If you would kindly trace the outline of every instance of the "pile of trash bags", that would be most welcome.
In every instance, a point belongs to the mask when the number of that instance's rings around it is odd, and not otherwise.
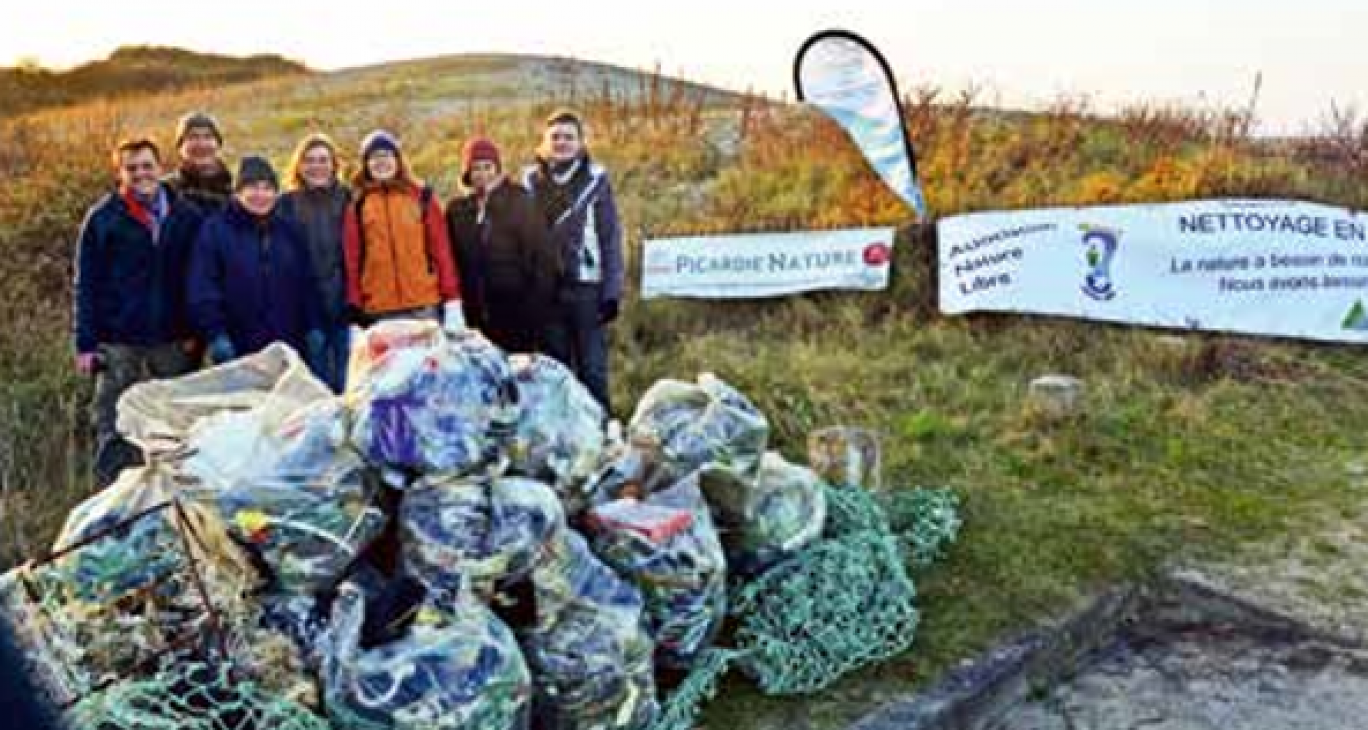
[[[118,429],[142,450],[146,461],[73,510],[50,554],[0,576],[0,606],[12,614],[40,685],[76,729],[198,726],[181,704],[148,705],[158,688],[242,718],[261,717],[265,727],[672,730],[687,728],[709,688],[734,662],[766,688],[813,690],[841,673],[905,647],[916,621],[902,555],[913,552],[929,563],[959,529],[953,497],[913,498],[898,521],[851,482],[837,485],[769,450],[769,421],[744,394],[714,376],[661,381],[647,391],[625,428],[614,423],[561,363],[539,355],[506,355],[476,332],[446,333],[431,323],[399,321],[378,324],[355,338],[347,392],[334,396],[284,344],[189,377],[136,385],[119,403]],[[833,644],[820,624],[797,628],[769,616],[793,599],[785,584],[806,585],[803,600],[837,606],[830,627],[852,619],[873,625],[858,647]],[[813,436],[824,474],[877,479],[877,459],[860,431],[840,429]],[[888,616],[840,591],[849,535],[879,543],[874,562],[850,572],[857,590],[873,591],[859,579],[892,575],[878,595],[902,613]],[[796,682],[787,655],[814,662]],[[814,608],[802,615],[820,623],[828,615]],[[880,645],[878,630],[903,632]]]

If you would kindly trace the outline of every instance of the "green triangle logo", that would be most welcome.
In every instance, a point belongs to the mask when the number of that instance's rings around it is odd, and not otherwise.
[[[1364,331],[1368,331],[1368,307],[1365,306],[1362,300],[1357,300],[1347,313],[1343,321],[1342,328],[1347,330]]]

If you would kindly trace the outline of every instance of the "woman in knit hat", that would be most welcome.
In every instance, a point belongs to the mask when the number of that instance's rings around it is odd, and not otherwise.
[[[274,342],[284,342],[304,354],[311,364],[318,361],[322,349],[321,304],[308,247],[301,228],[280,214],[278,203],[279,185],[276,173],[265,157],[247,156],[240,163],[235,194],[225,210],[210,217],[201,228],[191,258],[186,299],[192,324],[209,344],[209,354],[216,364],[261,350]]]
[[[446,218],[460,276],[467,325],[482,331],[491,341],[510,352],[540,352],[551,312],[551,298],[560,273],[560,259],[552,249],[545,229],[526,189],[505,177],[499,148],[489,139],[475,136],[463,146],[461,181],[467,192],[448,202]]]
[[[354,201],[348,208],[344,224],[345,258],[347,273],[347,296],[355,320],[362,324],[384,319],[405,318],[442,319],[449,330],[464,328],[457,273],[440,204],[435,201],[431,189],[415,178],[408,168],[397,139],[389,133],[379,129],[362,140],[360,168],[353,180]]]
[[[285,176],[286,193],[281,197],[282,213],[300,224],[304,230],[321,297],[323,344],[318,374],[336,393],[344,388],[349,355],[349,329],[346,316],[347,298],[344,256],[344,219],[351,200],[351,190],[341,182],[339,173],[340,163],[336,144],[327,135],[316,133],[305,137],[296,148]]]

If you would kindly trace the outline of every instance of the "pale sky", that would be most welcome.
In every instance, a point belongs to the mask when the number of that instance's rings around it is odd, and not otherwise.
[[[932,84],[956,90],[972,83],[988,88],[992,98],[1006,105],[1037,108],[1063,93],[1092,95],[1101,109],[1136,100],[1243,106],[1259,70],[1265,75],[1260,109],[1263,133],[1305,132],[1328,111],[1332,100],[1368,111],[1368,0],[1141,0],[1129,3],[1076,0],[787,0],[759,3],[724,0],[641,0],[631,3],[482,0],[478,2],[412,0],[293,2],[286,0],[114,0],[39,0],[0,7],[0,64],[31,56],[49,65],[68,65],[104,56],[121,44],[157,44],[234,54],[275,52],[327,69],[452,53],[489,52],[560,54],[645,68],[659,61],[666,72],[729,87],[791,92],[791,62],[798,45],[813,31],[836,26],[862,33],[884,51],[904,86]]]

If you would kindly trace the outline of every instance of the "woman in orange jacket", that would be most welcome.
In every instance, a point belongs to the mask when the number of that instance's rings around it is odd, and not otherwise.
[[[397,138],[379,129],[362,140],[361,165],[353,181],[354,201],[348,208],[344,222],[344,239],[348,302],[355,322],[365,324],[386,319],[409,318],[441,319],[448,330],[464,329],[457,273],[441,207],[430,189],[412,175],[403,157]]]

